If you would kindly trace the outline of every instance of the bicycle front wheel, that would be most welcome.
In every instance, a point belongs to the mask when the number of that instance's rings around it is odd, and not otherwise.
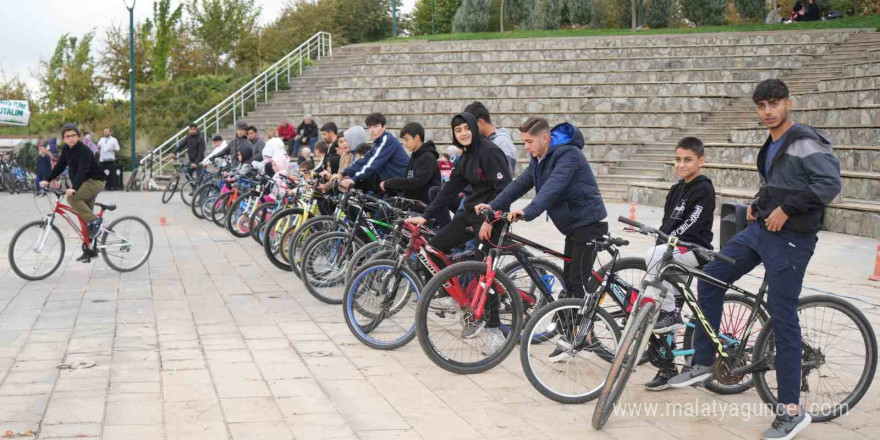
[[[877,347],[876,336],[870,323],[861,311],[845,300],[827,295],[801,297],[797,310],[802,336],[801,370],[785,372],[801,376],[796,383],[800,390],[800,405],[810,412],[814,422],[825,422],[839,417],[854,407],[864,396],[873,381],[877,362]],[[767,361],[767,370],[754,373],[755,388],[761,399],[773,408],[778,404],[777,349],[771,318],[757,338],[754,358]]]
[[[263,246],[265,255],[274,266],[285,271],[292,271],[291,267],[284,258],[284,249],[283,239],[288,231],[295,228],[301,217],[304,214],[302,208],[287,208],[276,213],[268,220],[263,237]]]
[[[415,325],[414,321],[421,284],[417,276],[407,267],[396,268],[396,262],[392,260],[376,260],[364,265],[354,275],[345,292],[343,301],[346,323],[354,336],[360,341],[371,348],[386,350],[396,349],[409,343],[415,336]]]
[[[171,178],[163,192],[162,197],[162,203],[167,204],[173,197],[177,190],[180,178],[180,174],[177,174]]]
[[[437,273],[425,287],[421,296],[416,320],[419,343],[426,354],[435,364],[448,371],[460,374],[474,374],[486,371],[501,363],[509,354],[518,341],[523,321],[522,304],[515,285],[505,274],[496,271],[494,284],[486,285],[487,264],[480,262],[468,261],[454,264]],[[487,295],[481,318],[477,318],[470,304],[475,295]],[[453,289],[468,302],[462,306],[448,292]],[[511,329],[505,333],[500,330],[501,325]],[[498,314],[497,323],[493,323],[493,312]],[[493,301],[497,304],[493,310]]]
[[[348,262],[353,255],[363,244],[357,237],[351,237],[351,232],[329,232],[311,239],[303,252],[301,272],[302,280],[308,291],[316,298],[323,302],[330,304],[341,304],[343,300],[345,283],[345,273]]]
[[[558,402],[567,404],[584,403],[596,398],[605,381],[610,360],[613,359],[621,334],[619,327],[612,316],[601,307],[597,307],[591,323],[580,312],[584,305],[584,299],[570,298],[551,303],[534,312],[524,331],[520,344],[521,362],[525,374],[533,387],[546,397]],[[577,342],[580,332],[587,336],[582,343]]]
[[[599,430],[604,426],[611,414],[626,386],[629,378],[635,366],[638,362],[640,347],[646,332],[651,332],[652,318],[656,306],[654,302],[648,301],[641,305],[634,319],[629,323],[629,327],[623,337],[619,346],[599,395],[592,419],[592,425],[594,429]]]
[[[182,200],[186,206],[192,206],[193,200],[195,194],[197,189],[197,185],[195,180],[189,180],[183,184],[180,189],[180,195]]]
[[[26,224],[15,233],[9,245],[8,254],[10,265],[15,273],[22,278],[32,281],[44,279],[53,274],[61,264],[65,251],[65,244],[63,236],[59,229],[53,224],[48,230],[46,220],[38,220]]]
[[[128,272],[137,269],[147,261],[151,253],[153,245],[153,236],[151,230],[145,221],[137,217],[130,216],[117,219],[104,228],[100,238],[98,247],[105,262],[113,269],[119,272]]]

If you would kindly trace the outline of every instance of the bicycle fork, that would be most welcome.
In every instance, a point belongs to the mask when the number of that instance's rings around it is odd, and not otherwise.
[[[45,217],[44,224],[44,229],[40,237],[38,237],[36,244],[35,242],[34,251],[36,253],[41,253],[45,245],[45,243],[51,230],[53,223],[54,216],[50,216]]]

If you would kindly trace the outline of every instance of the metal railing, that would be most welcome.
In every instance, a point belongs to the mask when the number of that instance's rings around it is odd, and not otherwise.
[[[205,137],[206,150],[210,151],[212,145],[208,136],[208,130],[213,127],[219,132],[221,127],[231,122],[234,125],[240,117],[245,117],[246,107],[253,103],[254,108],[262,100],[265,104],[269,99],[270,89],[279,90],[279,79],[286,79],[286,84],[289,88],[291,79],[299,76],[312,60],[316,61],[326,56],[332,56],[332,35],[326,32],[319,32],[282,58],[193,122],[199,127]],[[163,170],[174,162],[167,157],[188,134],[188,127],[185,127],[148,153],[138,163],[140,169],[149,163],[150,170],[142,170],[155,175],[161,175]]]

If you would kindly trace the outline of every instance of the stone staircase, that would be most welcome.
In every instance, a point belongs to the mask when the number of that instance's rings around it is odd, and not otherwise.
[[[672,181],[669,167],[675,142],[683,136],[697,136],[707,144],[753,146],[767,135],[758,125],[750,95],[755,84],[764,78],[779,77],[788,82],[797,106],[802,101],[809,104],[801,114],[818,121],[834,119],[861,120],[880,112],[866,107],[846,108],[846,102],[863,100],[864,91],[848,92],[857,85],[836,84],[844,90],[835,101],[827,98],[831,92],[820,90],[821,81],[841,78],[847,71],[855,77],[850,82],[865,82],[857,75],[872,75],[873,66],[867,65],[880,45],[880,36],[871,30],[851,29],[846,30],[619,37],[364,44],[335,48],[332,57],[324,58],[293,81],[291,90],[276,92],[272,99],[247,115],[244,120],[260,128],[275,127],[282,118],[296,123],[306,114],[312,114],[320,124],[333,120],[341,129],[362,124],[366,115],[376,110],[386,115],[390,132],[395,133],[408,121],[419,121],[426,127],[428,136],[442,148],[451,143],[450,117],[476,99],[487,105],[496,125],[510,129],[515,143],[522,144],[519,134],[514,128],[529,116],[542,115],[554,123],[568,121],[581,128],[587,140],[586,151],[606,201],[657,202],[652,192],[662,192]],[[834,127],[836,133],[855,140],[871,138],[873,131],[859,126]],[[528,164],[528,155],[519,147],[519,170]],[[875,100],[872,94],[867,99],[880,105],[880,86]],[[225,137],[234,134],[231,126],[220,131]],[[821,106],[829,99],[834,112]],[[879,141],[851,145],[880,145]],[[735,188],[743,194],[750,189]]]

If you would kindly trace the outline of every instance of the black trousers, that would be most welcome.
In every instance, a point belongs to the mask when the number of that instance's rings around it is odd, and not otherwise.
[[[479,230],[484,221],[483,217],[472,212],[462,211],[456,214],[449,223],[444,227],[429,241],[429,245],[447,254],[454,248],[462,245],[474,238],[479,239]],[[499,305],[498,297],[490,293],[487,303],[488,315],[487,328],[498,328],[500,324],[498,309]],[[498,244],[501,222],[496,222],[491,237],[492,243]],[[481,250],[484,246],[478,246],[476,258],[482,259],[484,254]],[[515,292],[507,292],[511,294],[518,294]]]
[[[564,255],[571,257],[571,261],[564,264],[563,269],[563,277],[570,297],[584,298],[586,293],[585,281],[589,281],[592,267],[595,261],[595,247],[591,242],[602,237],[608,233],[608,224],[604,222],[597,222],[577,229],[566,237]]]

